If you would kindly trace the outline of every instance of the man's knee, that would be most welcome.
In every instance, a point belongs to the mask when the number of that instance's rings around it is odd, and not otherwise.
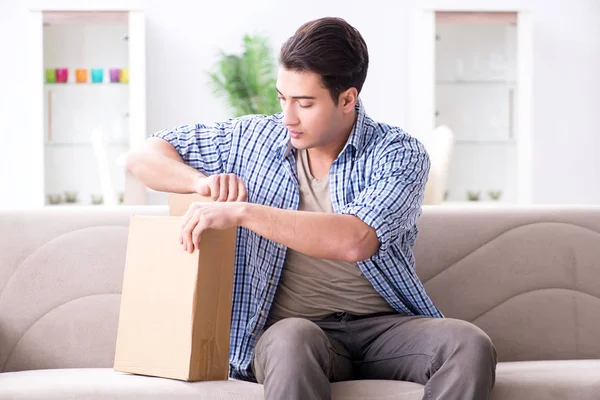
[[[463,359],[467,364],[477,368],[492,364],[495,366],[497,357],[495,348],[490,338],[485,332],[475,325],[465,321],[453,319],[446,319],[446,324],[445,329],[447,336],[446,352],[445,357],[449,357],[454,356]]]
[[[324,332],[315,324],[309,320],[298,318],[287,318],[276,323],[264,332],[255,349],[255,365],[260,369],[269,369],[268,364],[272,367],[280,367],[286,369],[302,368],[308,363],[326,370],[328,362],[328,339]]]
[[[260,340],[265,342],[263,346],[275,350],[289,352],[294,352],[301,348],[315,349],[326,348],[327,338],[324,332],[314,323],[308,320],[300,318],[287,318],[276,323],[267,330],[263,335]]]

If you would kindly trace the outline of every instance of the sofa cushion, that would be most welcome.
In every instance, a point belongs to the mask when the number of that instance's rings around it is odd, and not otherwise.
[[[116,372],[111,369],[88,368],[86,369],[61,369],[0,373],[0,398],[16,400],[58,399],[65,400],[75,399],[100,400],[181,399],[200,400],[263,400],[263,385],[234,380],[190,383],[173,380],[133,375]],[[414,383],[395,381],[371,381],[342,382],[332,384],[332,400],[421,400],[423,396],[423,386]]]
[[[61,369],[0,373],[0,398],[21,399],[64,399],[117,400],[162,399],[263,400],[263,390],[261,385],[234,380],[219,382],[201,382],[189,383],[173,380],[139,376],[115,372],[111,369]],[[539,361],[498,363],[496,385],[492,394],[491,400],[567,399],[596,400],[600,391],[600,360],[577,360],[573,361]],[[332,383],[332,400],[421,400],[423,396],[423,386],[408,382],[367,380]]]
[[[576,360],[572,361],[535,361],[499,363],[497,367],[497,377],[496,384],[491,397],[492,400],[529,400],[533,399],[556,400],[561,399],[595,400],[599,398],[600,390],[600,360]]]

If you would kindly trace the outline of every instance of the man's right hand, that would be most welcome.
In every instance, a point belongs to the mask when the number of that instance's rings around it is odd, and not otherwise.
[[[196,186],[196,192],[202,196],[211,197],[213,201],[228,202],[242,201],[242,202],[247,200],[247,190],[245,185],[240,178],[233,174],[219,174],[206,177],[200,177]]]

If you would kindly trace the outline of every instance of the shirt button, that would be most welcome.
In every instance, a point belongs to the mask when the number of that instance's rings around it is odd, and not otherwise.
[[[274,284],[274,280],[272,279],[271,279],[267,282],[272,285]]]
[[[280,243],[276,246],[280,249],[282,249],[283,245]]]

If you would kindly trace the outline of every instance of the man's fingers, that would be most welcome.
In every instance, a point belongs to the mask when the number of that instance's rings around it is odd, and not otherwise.
[[[194,251],[193,237],[192,239],[193,230],[196,228],[200,214],[195,212],[192,217],[188,221],[182,231],[182,237],[184,244],[184,250],[190,253]]]
[[[247,190],[242,180],[234,174],[218,174],[206,178],[205,182],[201,187],[199,194],[206,196],[209,195],[213,201],[224,202],[247,201]]]
[[[200,234],[201,236],[200,224],[198,224],[194,229],[192,233],[192,244],[194,247],[195,248],[199,248],[200,243]]]
[[[215,201],[218,199],[220,190],[219,191],[220,181],[220,177],[218,176],[214,176],[209,178],[210,194],[212,200]]]
[[[245,186],[245,185],[241,179],[240,179],[236,182],[238,182],[238,193],[237,200],[243,202],[247,201],[247,190]]]
[[[236,200],[238,196],[238,181],[237,177],[234,176],[236,175],[229,175],[228,184],[228,194],[227,201],[230,202],[236,201]]]
[[[221,175],[218,177],[219,181],[219,193],[217,202],[218,201],[223,202],[227,200],[229,186],[228,188],[228,176],[226,175]]]
[[[181,218],[181,223],[180,228],[181,228],[179,241],[181,245],[183,245],[184,250],[187,251],[186,244],[186,240],[184,236],[184,231],[192,216],[195,209],[195,205],[191,204],[186,212]]]
[[[211,191],[210,182],[212,179],[208,178],[203,178],[202,183],[200,186],[200,190],[197,192],[202,196],[209,196],[211,195]]]
[[[198,223],[193,230],[192,235],[192,242],[194,247],[193,247],[192,251],[194,251],[194,249],[199,249],[200,245],[201,235],[203,231],[207,228],[206,219],[201,216],[198,222]]]
[[[195,203],[191,203],[184,215],[182,216],[181,221],[181,228],[183,229],[187,224],[187,223],[193,214],[196,208],[195,205]]]

